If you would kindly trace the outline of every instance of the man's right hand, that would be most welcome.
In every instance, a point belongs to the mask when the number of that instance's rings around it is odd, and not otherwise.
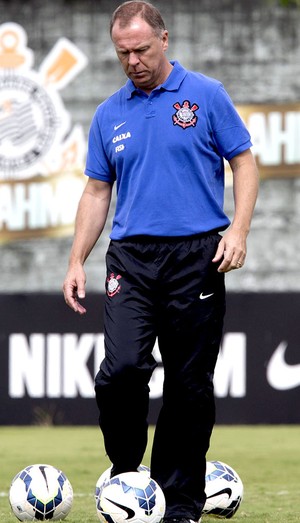
[[[82,315],[86,313],[86,310],[77,299],[85,299],[85,290],[86,276],[83,268],[80,264],[75,267],[70,267],[65,278],[63,286],[64,297],[67,304],[73,311],[78,313]]]

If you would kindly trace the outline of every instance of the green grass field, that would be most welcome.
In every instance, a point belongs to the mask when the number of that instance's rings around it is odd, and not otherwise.
[[[214,432],[208,459],[216,459],[230,464],[239,474],[243,481],[245,490],[244,499],[239,510],[233,518],[232,522],[261,523],[289,523],[300,522],[300,426],[243,426],[239,427],[227,426],[217,426]],[[37,427],[0,427],[0,521],[4,523],[14,523],[18,521],[9,508],[8,493],[10,483],[15,474],[25,466],[35,463],[48,463],[62,469],[71,481],[74,491],[74,501],[72,510],[65,523],[90,523],[99,521],[96,514],[94,499],[94,486],[99,476],[110,464],[105,454],[101,435],[98,427]],[[150,448],[154,429],[149,429],[149,444],[143,463],[149,465]],[[204,517],[202,522],[207,523],[221,520],[211,517]]]

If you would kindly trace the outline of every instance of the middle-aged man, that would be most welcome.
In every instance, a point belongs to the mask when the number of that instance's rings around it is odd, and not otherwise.
[[[148,384],[155,366],[152,350],[157,337],[164,367],[163,405],[157,421],[151,460],[151,475],[163,489],[166,500],[165,521],[184,523],[200,520],[205,500],[205,481],[206,455],[215,419],[213,376],[221,338],[225,308],[224,273],[244,266],[246,254],[246,241],[257,195],[258,175],[252,154],[250,137],[222,84],[199,73],[188,71],[176,61],[169,61],[165,53],[168,47],[168,33],[160,13],[153,5],[141,0],[122,3],[111,16],[111,36],[117,55],[128,78],[126,84],[98,107],[91,125],[86,170],[88,181],[79,204],[68,272],[64,284],[65,301],[74,311],[84,315],[86,311],[80,300],[85,297],[85,280],[84,263],[101,234],[107,218],[113,184],[117,185],[117,202],[106,260],[107,271],[104,319],[105,339],[105,358],[96,377],[96,396],[100,414],[99,419],[107,453],[112,463],[112,475],[137,469],[143,458],[147,442]],[[231,225],[223,209],[224,185],[224,157],[228,160],[233,173],[233,187],[235,210]]]

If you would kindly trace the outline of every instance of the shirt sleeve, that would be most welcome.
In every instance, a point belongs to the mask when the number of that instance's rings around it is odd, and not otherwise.
[[[221,83],[216,93],[211,106],[210,118],[214,140],[217,148],[221,156],[228,160],[248,149],[252,146],[251,137],[245,125],[237,111],[231,99]]]
[[[115,174],[107,156],[103,144],[103,139],[100,128],[101,113],[99,107],[93,117],[89,133],[88,142],[88,146],[86,162],[85,174],[90,177],[111,183],[115,182]]]

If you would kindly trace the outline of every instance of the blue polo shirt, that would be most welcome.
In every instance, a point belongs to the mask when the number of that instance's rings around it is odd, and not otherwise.
[[[90,177],[111,183],[117,182],[117,200],[111,235],[116,240],[136,235],[167,236],[188,236],[212,230],[224,230],[230,223],[223,210],[224,184],[224,157],[228,160],[252,146],[249,134],[222,84],[216,80],[195,72],[188,71],[177,62],[172,62],[173,68],[165,83],[154,89],[149,96],[135,87],[131,80],[98,107],[91,125],[85,174]]]

